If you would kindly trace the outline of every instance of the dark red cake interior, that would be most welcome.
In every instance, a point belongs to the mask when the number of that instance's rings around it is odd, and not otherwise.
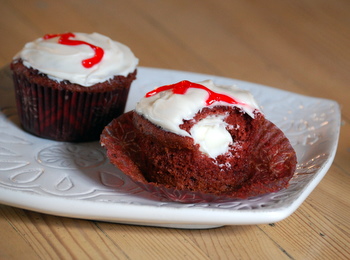
[[[180,136],[163,130],[146,119],[134,112],[127,113],[114,120],[105,128],[101,137],[101,144],[106,147],[108,156],[112,162],[135,181],[155,187],[174,189],[180,191],[198,192],[233,198],[246,198],[277,191],[286,187],[295,170],[296,164],[296,155],[292,147],[282,131],[269,121],[259,112],[255,112],[254,119],[237,108],[219,106],[212,108],[205,108],[195,116],[193,120],[185,121],[180,127],[188,132],[194,124],[209,115],[218,114],[227,115],[226,122],[233,141],[228,153],[221,155],[214,159],[199,151],[198,145],[194,144],[192,138]]]

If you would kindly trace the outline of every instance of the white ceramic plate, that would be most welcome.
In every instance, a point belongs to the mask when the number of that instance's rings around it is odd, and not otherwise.
[[[260,104],[267,118],[273,122],[283,130],[297,152],[298,162],[297,170],[288,188],[279,192],[245,200],[235,200],[224,203],[211,203],[185,204],[163,201],[142,190],[108,162],[104,151],[97,142],[76,144],[57,142],[35,137],[23,131],[19,126],[9,68],[5,67],[0,72],[0,203],[29,210],[61,216],[122,223],[181,228],[209,228],[230,225],[272,223],[284,219],[295,211],[323,178],[334,159],[339,136],[340,122],[340,109],[335,101],[304,96],[256,84],[215,76],[168,70],[149,68],[139,68],[138,76],[131,89],[126,110],[131,110],[144,94],[155,87],[184,80],[199,81],[211,79],[220,84],[234,84],[253,93]]]

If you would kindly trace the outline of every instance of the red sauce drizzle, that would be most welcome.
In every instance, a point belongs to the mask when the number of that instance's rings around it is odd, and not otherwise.
[[[86,68],[91,68],[102,60],[104,54],[104,50],[100,47],[91,44],[84,41],[69,39],[76,36],[72,33],[65,33],[61,34],[46,34],[43,38],[44,40],[49,39],[57,37],[59,37],[58,42],[59,44],[75,46],[73,45],[83,45],[81,44],[87,45],[93,49],[95,53],[95,54],[92,58],[86,59],[82,61],[82,65]]]
[[[146,98],[154,95],[163,91],[170,90],[175,94],[185,94],[189,88],[194,88],[201,89],[207,91],[209,95],[206,101],[206,105],[210,105],[215,102],[221,102],[219,101],[225,102],[231,104],[235,104],[244,105],[244,104],[237,101],[231,97],[223,94],[217,93],[213,91],[202,85],[185,80],[174,84],[162,86],[157,88],[156,89],[149,92],[145,95]]]

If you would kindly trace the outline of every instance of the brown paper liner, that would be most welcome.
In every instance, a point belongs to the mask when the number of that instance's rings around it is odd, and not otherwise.
[[[133,120],[133,116],[134,112],[131,111],[112,121],[103,131],[101,138],[101,144],[107,149],[107,155],[112,163],[132,179],[139,186],[157,196],[166,200],[184,203],[215,202],[220,202],[231,201],[234,199],[243,199],[277,191],[287,187],[288,182],[294,173],[296,165],[296,155],[288,140],[281,131],[272,123],[265,119],[256,132],[252,141],[257,145],[252,145],[249,152],[251,154],[249,162],[250,172],[254,173],[244,185],[233,191],[223,192],[216,194],[208,193],[200,191],[192,191],[179,189],[158,183],[150,182],[146,180],[145,175],[140,169],[138,161],[145,153],[140,146],[143,138],[139,131],[134,127]]]
[[[37,136],[58,141],[80,142],[98,140],[103,128],[114,118],[122,114],[124,110],[131,82],[122,87],[118,87],[105,92],[99,91],[88,92],[71,90],[37,84],[34,80],[29,80],[25,74],[14,72],[13,77],[15,89],[17,108],[22,127],[28,132]]]

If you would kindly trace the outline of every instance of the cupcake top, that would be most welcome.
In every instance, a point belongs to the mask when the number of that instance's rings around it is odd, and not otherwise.
[[[205,107],[226,106],[237,107],[254,119],[254,111],[260,111],[257,103],[251,93],[247,91],[239,89],[234,86],[227,86],[217,85],[211,80],[195,83],[188,81],[184,81],[174,84],[160,87],[146,94],[139,102],[136,106],[135,111],[156,125],[167,131],[183,136],[187,136],[193,138],[195,143],[200,144],[200,150],[213,158],[228,151],[228,147],[232,142],[232,138],[227,129],[227,124],[224,120],[227,115],[223,114],[217,115],[212,115],[201,120],[194,125],[189,133],[179,127],[185,120],[190,120]]]
[[[51,79],[59,82],[65,80],[86,87],[109,80],[118,75],[125,76],[133,72],[138,64],[138,60],[129,48],[121,43],[114,41],[107,37],[97,33],[88,34],[84,33],[64,33],[62,34],[49,34],[35,40],[26,44],[22,50],[14,57],[14,60],[21,59],[26,67],[36,69],[41,72],[46,74]]]

